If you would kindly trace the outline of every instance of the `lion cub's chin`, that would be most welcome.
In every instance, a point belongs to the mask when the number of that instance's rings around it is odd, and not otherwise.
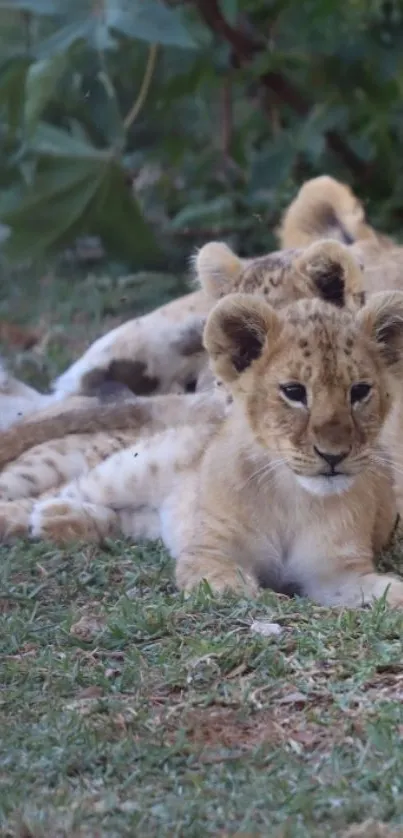
[[[348,491],[353,485],[355,478],[354,476],[338,475],[331,477],[318,476],[314,477],[308,477],[299,475],[295,475],[297,482],[301,487],[312,495],[323,496],[337,495]]]

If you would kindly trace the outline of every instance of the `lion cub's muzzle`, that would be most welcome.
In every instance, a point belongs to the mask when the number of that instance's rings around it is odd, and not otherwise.
[[[333,451],[322,449],[314,445],[313,450],[315,462],[311,462],[309,471],[304,469],[305,474],[299,469],[294,471],[297,481],[303,488],[312,494],[324,496],[343,493],[350,488],[362,467],[362,462],[349,460],[352,448],[347,448],[337,451]]]
[[[322,450],[315,446],[314,445],[314,450],[321,464],[322,468],[320,472],[321,476],[331,477],[345,474],[342,464],[350,454],[351,448],[349,448],[338,453]]]

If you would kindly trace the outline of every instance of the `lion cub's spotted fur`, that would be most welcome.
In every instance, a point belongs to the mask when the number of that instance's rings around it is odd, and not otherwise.
[[[84,505],[81,509],[79,496],[56,514],[53,500],[34,501],[35,496],[50,494],[68,480],[101,478],[123,461],[128,462],[130,447],[138,441],[146,459],[160,455],[170,477],[180,468],[187,476],[191,462],[196,466],[204,460],[204,452],[217,432],[220,439],[226,413],[239,415],[237,399],[233,410],[228,411],[225,398],[212,391],[213,375],[206,367],[201,345],[202,319],[194,317],[201,299],[200,313],[206,314],[216,301],[233,292],[247,292],[263,296],[276,309],[295,301],[317,298],[330,302],[337,308],[356,309],[364,303],[364,288],[370,292],[383,286],[383,257],[397,250],[390,241],[378,236],[366,223],[362,209],[348,189],[329,178],[320,178],[306,184],[284,219],[281,235],[287,250],[250,260],[241,260],[220,242],[203,247],[195,262],[201,290],[188,297],[192,322],[186,320],[182,328],[183,339],[175,344],[190,360],[176,372],[175,360],[169,373],[174,381],[196,375],[199,389],[207,389],[206,394],[140,398],[131,404],[99,406],[94,399],[87,399],[89,407],[52,416],[63,408],[58,404],[37,415],[38,421],[25,423],[0,436],[0,467],[10,463],[0,476],[0,497],[11,502],[0,504],[0,533],[5,537],[25,533],[31,525],[33,534],[64,539],[75,536],[95,539],[120,530],[132,536],[154,537],[160,533],[161,516],[145,505],[141,513],[136,512],[134,530],[132,511],[123,512],[102,504],[102,510]],[[380,514],[383,524],[374,534],[370,549],[377,549],[385,542],[394,508],[385,454],[375,454],[369,471],[376,469],[382,486]],[[401,408],[397,399],[393,410],[385,412],[382,435],[391,449],[401,428]],[[279,587],[272,574],[257,569],[248,582],[254,587],[258,578]],[[393,275],[386,270],[386,287],[402,287],[402,280],[396,269]],[[216,363],[214,371],[231,392],[232,384]],[[173,322],[169,326],[172,343],[176,315],[180,321],[181,301],[177,301]],[[185,565],[180,560],[178,564],[178,580],[189,586],[180,576]],[[106,363],[114,344],[109,342],[104,351]],[[292,586],[293,580],[285,580],[279,585],[285,590]],[[163,340],[159,340],[158,347],[153,363],[163,350]],[[325,502],[338,508],[340,498]],[[37,517],[45,510],[44,528]],[[309,349],[299,346],[302,359]],[[318,241],[324,236],[330,236],[335,241]],[[349,502],[354,501],[354,494],[348,492]],[[168,443],[173,447],[166,459]],[[315,507],[321,522],[324,515]],[[365,269],[363,274],[354,255]],[[295,588],[310,593],[305,586]],[[165,360],[173,358],[168,350]],[[165,487],[170,482],[165,473]]]
[[[103,381],[117,381],[126,385],[136,395],[189,391],[198,377],[204,360],[201,350],[201,321],[211,309],[211,297],[205,293],[202,288],[173,301],[142,317],[129,321],[96,341],[55,383],[56,396],[59,400],[72,393],[88,394],[93,386]],[[368,224],[363,207],[349,187],[326,175],[306,182],[283,219],[280,231],[280,246],[286,249],[305,248],[318,239],[332,239],[351,247],[353,255],[363,262],[365,269],[364,283],[366,291],[402,289],[403,249],[396,246],[391,239],[379,234]],[[287,274],[294,255],[280,252],[254,260],[240,260],[222,252],[219,259],[226,261],[226,271],[235,282],[247,280],[254,286],[259,282],[263,289],[269,286],[270,302],[276,306],[295,298],[287,296]],[[201,251],[197,260],[198,274],[213,261],[217,269],[216,253],[208,248]]]
[[[205,356],[201,343],[203,320],[210,310],[218,290],[214,272],[222,273],[222,266],[233,284],[246,290],[248,283],[254,290],[258,284],[269,295],[268,299],[275,307],[296,298],[288,295],[289,278],[294,272],[295,248],[301,250],[319,239],[332,239],[347,245],[353,254],[364,265],[364,287],[367,292],[389,289],[403,289],[403,250],[386,237],[379,234],[367,223],[362,205],[348,187],[327,176],[306,182],[285,214],[279,233],[282,247],[286,250],[256,259],[240,260],[219,244],[209,245],[201,250],[195,264],[200,277],[213,264],[213,272],[208,282],[210,291],[206,294],[203,279],[199,290],[174,300],[142,317],[127,322],[95,341],[77,361],[56,380],[52,394],[44,395],[28,389],[14,380],[12,389],[4,390],[0,383],[0,426],[4,428],[32,414],[37,422],[42,418],[41,407],[54,404],[53,412],[65,412],[74,406],[68,402],[69,396],[92,397],[103,384],[114,383],[123,385],[137,396],[193,392],[198,381],[211,384],[205,373]]]
[[[387,543],[395,522],[393,486],[388,463],[379,445],[380,432],[390,409],[393,378],[401,373],[403,361],[403,293],[377,294],[359,311],[345,307],[342,278],[336,300],[334,283],[328,282],[328,299],[301,300],[277,311],[256,296],[241,294],[228,295],[215,306],[207,321],[204,339],[215,372],[232,394],[233,403],[226,416],[216,416],[200,424],[196,431],[191,424],[161,431],[113,455],[51,497],[28,503],[4,505],[0,518],[4,532],[14,519],[18,531],[28,530],[32,536],[64,542],[74,538],[96,541],[119,532],[134,539],[161,537],[177,561],[177,583],[188,590],[205,578],[214,590],[226,589],[256,591],[259,584],[267,584],[279,591],[298,592],[322,604],[356,606],[384,595],[392,606],[403,606],[403,581],[374,572],[373,554]]]
[[[225,409],[225,396],[213,391],[214,377],[208,367],[206,355],[203,391],[195,395],[175,395],[139,398],[134,403],[106,406],[96,404],[87,408],[53,416],[41,415],[34,421],[22,423],[0,436],[0,467],[4,469],[0,477],[0,499],[14,500],[29,495],[38,495],[71,479],[92,465],[95,457],[100,460],[116,450],[135,442],[138,436],[188,421],[200,423]],[[241,260],[223,243],[211,243],[200,251],[197,261],[197,272],[204,295],[213,303],[224,296],[237,291],[261,294],[276,308],[298,299],[331,296],[335,303],[353,307],[363,302],[361,270],[342,245],[335,242],[318,242],[303,251],[290,251],[271,255],[254,260]]]

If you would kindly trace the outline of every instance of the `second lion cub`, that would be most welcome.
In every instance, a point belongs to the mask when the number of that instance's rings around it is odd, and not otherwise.
[[[32,536],[63,542],[76,538],[99,541],[103,536],[121,533],[135,539],[161,537],[177,561],[178,586],[188,590],[205,578],[214,590],[234,589],[255,592],[260,583],[282,592],[297,592],[325,605],[359,606],[385,594],[390,605],[403,607],[403,581],[375,572],[373,555],[387,543],[395,522],[396,512],[389,464],[377,440],[391,406],[395,376],[401,376],[403,360],[403,293],[378,293],[358,313],[343,307],[343,287],[336,293],[332,283],[329,303],[316,299],[297,301],[277,313],[261,299],[246,294],[230,295],[218,303],[208,318],[204,338],[214,371],[232,392],[233,406],[226,417],[199,426],[197,434],[192,424],[166,430],[115,454],[50,498],[2,504],[1,519],[8,531],[18,507]]]

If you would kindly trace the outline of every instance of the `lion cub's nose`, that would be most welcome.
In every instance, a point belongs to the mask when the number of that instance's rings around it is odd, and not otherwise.
[[[317,455],[323,459],[330,467],[333,472],[337,465],[341,462],[348,456],[349,452],[348,450],[340,453],[341,454],[334,454],[322,451],[315,446],[314,445],[314,449]]]

